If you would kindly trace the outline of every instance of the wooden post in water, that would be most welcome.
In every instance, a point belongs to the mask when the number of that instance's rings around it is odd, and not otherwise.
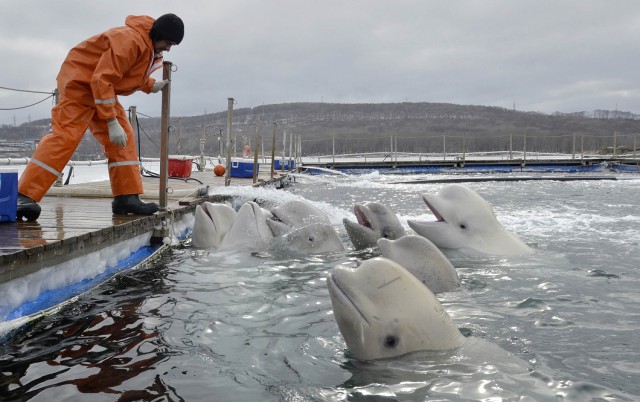
[[[161,134],[160,149],[160,169],[159,208],[160,212],[167,212],[167,198],[168,176],[168,155],[169,133],[170,109],[170,99],[171,77],[172,63],[164,60],[163,65],[163,80],[169,80],[169,83],[163,87],[162,92]]]
[[[276,131],[277,123],[273,122],[273,127],[272,144],[271,159],[270,178],[273,179],[274,175],[275,150],[276,138]]]
[[[231,136],[232,126],[232,120],[233,110],[234,98],[228,98],[228,105],[226,143],[226,159],[225,182],[225,186],[229,186],[231,181],[230,178],[231,168],[232,164],[231,159],[231,153],[232,147],[235,148],[235,141],[231,139],[234,138]]]
[[[260,125],[261,117],[259,114],[258,117],[256,125],[255,146],[254,154],[253,175],[253,183],[256,184],[257,182],[259,170],[258,164],[259,146],[260,142],[261,144],[260,135]]]

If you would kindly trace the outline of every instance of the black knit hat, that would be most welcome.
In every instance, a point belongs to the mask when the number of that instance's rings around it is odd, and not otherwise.
[[[150,31],[150,36],[154,42],[161,40],[166,40],[174,42],[178,44],[182,41],[184,34],[184,25],[182,20],[174,14],[168,13],[170,14],[165,14],[156,19]]]

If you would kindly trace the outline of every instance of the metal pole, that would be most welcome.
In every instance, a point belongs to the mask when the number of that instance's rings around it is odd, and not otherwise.
[[[131,106],[130,109],[131,113],[130,114],[130,122],[137,136],[138,155],[138,159],[141,160],[141,150],[140,146],[139,129],[137,121],[137,107],[135,106]],[[141,167],[141,171],[142,169],[142,165]]]
[[[575,159],[576,147],[576,137],[575,133],[573,133],[572,140],[572,159]]]
[[[331,167],[335,167],[335,136],[333,136],[332,139],[332,160],[333,166]]]
[[[509,140],[509,160],[512,160],[513,141],[513,135],[514,134],[510,133]]]
[[[523,161],[522,166],[525,166],[526,162],[526,156],[527,152],[526,147],[527,143],[527,139],[526,132],[523,136]]]
[[[618,132],[614,131],[613,138],[613,148],[612,157],[615,158],[616,158],[617,154],[617,133]]]
[[[287,170],[291,170],[292,154],[293,149],[293,145],[294,137],[292,132],[290,133],[289,150],[289,163],[288,165],[289,169]]]
[[[464,167],[466,160],[466,134],[463,134],[463,144],[462,165]]]
[[[286,130],[283,134],[283,144],[282,153],[281,168],[281,172],[284,172],[284,166],[286,154],[286,139],[287,137]]]
[[[446,161],[446,137],[447,136],[443,135],[443,161]]]
[[[274,167],[275,157],[276,131],[277,123],[274,122],[273,125],[272,146],[271,157],[271,161],[270,178],[273,179],[274,175]]]
[[[228,112],[227,116],[226,151],[226,159],[225,182],[225,186],[230,186],[231,158],[231,151],[232,147],[235,148],[235,136],[233,142],[231,135],[234,98],[228,98]]]
[[[258,166],[259,144],[261,143],[260,136],[260,125],[261,117],[262,116],[258,115],[257,124],[256,122],[255,147],[254,153],[253,176],[253,184],[257,183],[258,176],[259,172]]]
[[[168,176],[168,155],[169,133],[170,109],[170,97],[171,77],[172,63],[164,60],[163,65],[163,80],[168,80],[169,84],[164,86],[162,90],[162,102],[161,125],[160,165],[159,208],[160,212],[167,212],[167,198]]]
[[[202,135],[200,141],[200,162],[199,171],[202,171],[201,172],[205,170],[205,160],[204,153],[205,149],[206,133],[206,125],[202,125],[203,129]]]

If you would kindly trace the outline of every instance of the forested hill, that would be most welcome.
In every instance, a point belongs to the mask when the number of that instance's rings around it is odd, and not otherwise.
[[[640,116],[632,113],[604,110],[566,114],[547,114],[519,111],[496,107],[437,103],[336,104],[326,103],[288,103],[237,109],[233,111],[233,127],[239,147],[245,139],[253,144],[259,119],[260,134],[265,137],[265,148],[270,150],[274,123],[279,147],[283,132],[301,137],[303,155],[331,153],[334,145],[337,153],[349,153],[383,151],[390,147],[390,136],[396,139],[398,152],[438,152],[445,143],[450,151],[463,147],[469,151],[503,150],[509,147],[549,152],[570,152],[578,137],[579,145],[591,151],[605,150],[615,143],[618,148],[629,148],[634,144],[636,133],[640,133]],[[219,150],[218,134],[225,136],[227,124],[227,110],[216,113],[186,117],[172,116],[171,123],[175,130],[171,135],[170,153],[200,155],[200,139],[204,138],[205,154],[217,154]],[[158,151],[160,119],[140,117],[142,156],[157,156]],[[0,138],[10,140],[38,139],[48,126],[48,120],[41,120],[16,127],[6,126],[0,127]],[[100,155],[100,150],[91,135],[86,137],[74,158]]]

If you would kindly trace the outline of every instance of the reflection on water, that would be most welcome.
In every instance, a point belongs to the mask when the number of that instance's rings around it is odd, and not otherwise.
[[[640,190],[637,181],[611,182],[473,183],[473,187],[493,205],[500,221],[535,249],[534,255],[516,258],[474,257],[446,251],[462,280],[462,290],[439,295],[442,303],[468,339],[460,350],[445,352],[419,352],[395,359],[367,362],[352,359],[335,323],[325,281],[328,272],[335,264],[355,264],[378,253],[375,249],[330,256],[312,256],[291,258],[192,249],[189,244],[174,248],[151,268],[126,272],[84,295],[55,315],[46,317],[17,333],[0,347],[0,396],[16,400],[199,400],[236,401],[289,400],[524,400],[636,400],[640,393],[639,346],[636,340],[640,316],[639,265],[640,220],[636,214]],[[302,176],[288,193],[254,189],[249,199],[260,198],[274,204],[294,196],[310,199],[327,213],[347,246],[349,241],[340,223],[356,202],[377,201],[392,207],[406,227],[406,219],[432,219],[418,194],[438,191],[443,185],[392,185],[386,177],[316,177],[307,180]]]

